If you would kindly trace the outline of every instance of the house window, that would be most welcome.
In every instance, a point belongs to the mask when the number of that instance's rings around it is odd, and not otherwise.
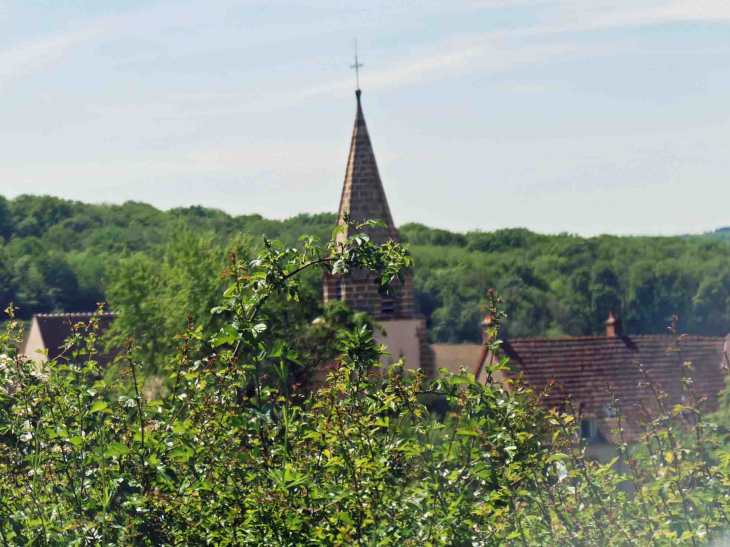
[[[340,302],[343,298],[343,294],[342,281],[341,279],[337,279],[335,286],[335,299]]]
[[[581,421],[581,438],[589,440],[595,438],[597,434],[596,425],[595,419],[587,418]]]
[[[392,296],[388,294],[381,294],[381,314],[390,314],[394,313],[395,308],[395,304],[394,300]]]

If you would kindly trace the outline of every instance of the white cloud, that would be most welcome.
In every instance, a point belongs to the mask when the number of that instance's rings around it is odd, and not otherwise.
[[[572,82],[561,80],[522,80],[520,81],[512,81],[498,84],[495,86],[498,92],[509,94],[537,94],[561,92],[573,88]]]
[[[524,36],[554,34],[576,31],[596,30],[668,23],[684,20],[725,21],[730,19],[730,3],[723,0],[677,0],[668,3],[662,0],[561,0],[552,4],[553,9],[547,12],[548,24],[513,29],[511,34]]]
[[[705,0],[695,1],[680,0],[660,10],[661,16],[667,19],[704,20],[710,20],[725,21],[730,20],[730,4],[725,0]]]
[[[306,175],[310,172],[319,170],[319,166],[326,165],[331,160],[332,150],[342,143],[330,141],[292,140],[258,140],[233,145],[225,144],[217,146],[200,147],[143,154],[128,159],[115,155],[85,154],[81,151],[72,157],[59,161],[49,161],[34,165],[0,166],[0,181],[7,181],[10,186],[41,183],[56,184],[77,180],[104,181],[119,184],[132,180],[195,177],[203,178],[247,173],[257,175],[282,171]],[[2,187],[6,183],[0,183],[0,194],[6,194],[11,189]]]
[[[449,4],[454,11],[466,8],[484,8],[493,9],[519,5],[550,6],[545,24],[524,26],[487,32],[456,35],[428,47],[422,48],[410,56],[394,58],[390,66],[381,67],[375,74],[366,73],[362,80],[368,89],[374,89],[408,85],[426,80],[432,75],[443,77],[445,73],[467,70],[484,71],[497,70],[518,64],[537,63],[550,59],[565,59],[575,55],[613,51],[626,45],[616,41],[588,44],[571,40],[567,33],[669,23],[681,20],[730,20],[730,2],[711,0],[677,1],[670,4],[657,0],[632,1],[624,0],[503,0],[464,0]],[[275,103],[280,104],[288,99],[295,100],[352,88],[352,77],[344,77],[337,80],[303,89],[298,92],[275,98]],[[566,89],[570,87],[569,82],[532,81],[514,85],[512,91],[519,93],[538,93],[559,88]],[[554,37],[550,43],[531,44],[521,40],[535,36]],[[440,9],[428,1],[422,8]],[[508,42],[515,39],[519,40],[519,48]]]
[[[66,31],[48,35],[22,43],[0,52],[0,81],[5,81],[31,73],[56,63],[73,48],[84,44],[104,33],[108,29],[103,25],[95,25],[84,28]]]

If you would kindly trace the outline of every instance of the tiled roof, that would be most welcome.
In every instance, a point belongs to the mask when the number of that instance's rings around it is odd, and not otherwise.
[[[641,364],[651,380],[659,385],[669,396],[665,402],[669,408],[684,401],[680,378],[691,377],[697,398],[707,397],[706,410],[713,410],[717,407],[718,393],[725,387],[724,346],[725,339],[721,337],[689,336],[682,339],[679,346],[680,352],[670,350],[677,347],[675,337],[668,335],[644,335],[640,336],[567,338],[559,339],[508,339],[502,346],[503,353],[510,358],[511,377],[521,373],[528,384],[537,392],[544,390],[551,381],[556,383],[543,403],[548,407],[561,407],[567,393],[571,394],[573,405],[577,410],[582,407],[584,417],[595,419],[599,436],[610,442],[618,441],[610,431],[616,427],[616,420],[608,416],[607,407],[612,404],[607,388],[608,384],[619,401],[618,407],[627,419],[625,427],[628,440],[635,440],[639,432],[637,403],[640,399],[650,411],[655,412],[657,405],[650,390],[639,385],[647,381],[635,363]],[[692,362],[689,369],[683,366],[683,362]],[[478,364],[485,359],[483,354]]]
[[[459,374],[461,367],[473,373],[474,363],[480,354],[484,346],[477,344],[432,344],[431,346],[435,355],[437,369],[443,368],[447,369],[450,373]]]
[[[80,318],[89,318],[93,316],[97,315],[97,312],[71,312],[69,313],[64,313],[34,314],[35,317],[58,317],[65,318],[69,317],[73,319]],[[104,312],[100,314],[99,313],[99,317],[107,318],[111,318],[115,317],[119,315],[119,313],[113,312]]]
[[[48,351],[49,360],[55,359],[60,355],[65,344],[65,340],[70,336],[71,328],[66,319],[70,319],[72,323],[87,322],[96,313],[90,312],[78,312],[80,313],[57,314],[36,314],[34,318],[38,324],[43,342]],[[94,357],[102,366],[112,362],[120,351],[116,349],[107,352],[103,352],[103,340],[97,349],[101,352]],[[99,315],[99,326],[102,334],[107,330],[118,314],[107,312]]]

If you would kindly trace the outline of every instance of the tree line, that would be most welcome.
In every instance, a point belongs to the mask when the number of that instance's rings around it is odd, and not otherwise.
[[[414,289],[416,313],[427,317],[431,341],[446,343],[479,342],[481,334],[479,325],[488,288],[495,288],[509,302],[502,332],[509,337],[544,337],[601,335],[610,309],[621,315],[626,334],[663,333],[669,316],[679,315],[683,332],[708,335],[727,335],[730,313],[730,229],[724,228],[703,236],[647,237],[602,236],[585,238],[570,234],[546,235],[515,227],[489,232],[456,233],[411,223],[399,227],[402,240],[409,244],[415,262]],[[281,241],[286,246],[302,246],[297,237],[304,232],[328,240],[337,219],[333,213],[303,214],[281,221],[254,215],[232,216],[220,210],[195,206],[162,211],[143,203],[129,201],[121,205],[80,203],[47,196],[23,195],[13,199],[0,198],[0,302],[5,306],[12,300],[26,319],[34,313],[93,310],[99,301],[135,314],[135,325],[143,315],[150,329],[159,327],[159,317],[178,326],[187,313],[206,315],[210,302],[218,298],[222,283],[212,272],[224,270],[231,249],[253,256],[262,246],[262,235]],[[297,317],[308,321],[323,313],[320,278],[309,274],[302,281],[305,304],[297,307]]]

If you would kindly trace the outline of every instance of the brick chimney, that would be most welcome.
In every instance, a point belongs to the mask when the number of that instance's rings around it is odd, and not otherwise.
[[[614,311],[610,311],[609,316],[605,323],[606,325],[606,337],[622,337],[621,321],[617,317]]]
[[[488,312],[480,324],[482,333],[482,340],[485,345],[488,341],[489,343],[487,329],[492,326],[493,320],[491,312]]]
[[[480,353],[479,359],[474,370],[474,375],[476,379],[482,383],[485,383],[487,376],[480,380],[480,375],[485,368],[494,365],[494,355],[489,350],[487,344],[491,342],[488,329],[493,326],[494,320],[491,312],[488,312],[480,324],[482,335],[482,340],[485,345]]]

